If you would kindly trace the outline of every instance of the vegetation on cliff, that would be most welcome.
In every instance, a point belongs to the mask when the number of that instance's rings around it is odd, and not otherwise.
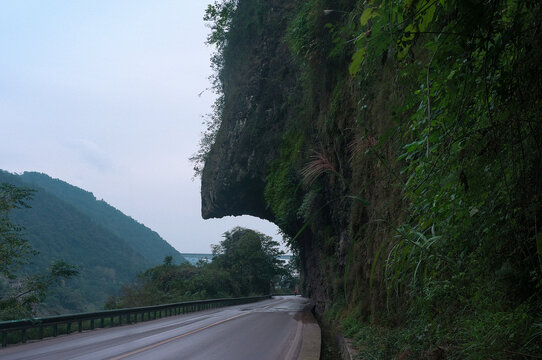
[[[290,245],[300,255],[305,291],[316,300],[318,313],[358,339],[361,350],[367,358],[532,358],[542,353],[542,241],[540,230],[542,211],[542,62],[541,5],[539,1],[311,0],[298,3],[283,1],[235,1],[230,21],[245,26],[226,30],[221,56],[222,74],[241,72],[245,78],[273,77],[279,89],[238,87],[234,77],[218,78],[223,82],[224,108],[235,107],[254,94],[261,94],[250,106],[263,108],[264,117],[242,117],[247,112],[219,113],[220,131],[225,134],[219,145],[212,145],[203,173],[202,196],[220,178],[204,176],[220,167],[212,148],[225,149],[246,132],[262,138],[283,138],[278,149],[248,143],[230,149],[240,155],[229,155],[236,168],[219,180],[228,183],[227,191],[242,193],[251,183],[242,174],[247,154],[263,152],[274,157],[262,159],[257,170],[266,172],[264,198],[251,197],[243,212],[256,215],[255,207],[272,210],[266,217],[277,223],[289,238]],[[289,55],[267,72],[259,73],[255,58],[242,55],[258,52],[258,38],[270,42],[268,29],[274,29],[273,40],[288,45]],[[261,13],[291,9],[293,3],[297,7],[280,18],[288,24],[283,28]],[[220,217],[228,213],[214,189],[211,206],[222,206]],[[280,70],[288,69],[291,76],[280,84]],[[260,135],[249,130],[274,123]],[[277,93],[286,94],[274,108]]]
[[[395,320],[407,314],[405,321],[414,331],[408,342],[413,350],[395,346],[395,351],[413,351],[424,348],[443,353],[472,358],[505,357],[540,354],[542,343],[540,327],[542,270],[539,223],[542,207],[542,161],[541,50],[540,3],[530,1],[490,1],[484,2],[450,1],[421,1],[387,2],[369,2],[353,10],[359,20],[353,33],[354,51],[349,70],[359,84],[367,81],[375,68],[373,56],[381,63],[390,57],[396,78],[394,83],[403,90],[403,99],[396,104],[395,117],[401,140],[396,142],[402,189],[406,201],[403,222],[384,217],[378,219],[392,227],[396,239],[383,242],[373,258],[376,263],[381,255],[387,300],[397,299],[392,310],[387,309],[386,317]]]

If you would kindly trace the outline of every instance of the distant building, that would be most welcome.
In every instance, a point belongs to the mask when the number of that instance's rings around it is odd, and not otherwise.
[[[200,261],[201,260],[208,263],[212,261],[213,256],[212,254],[192,253],[184,253],[180,254],[191,264],[194,265]],[[288,263],[289,262],[292,256],[293,255],[282,255],[278,257],[286,263]]]
[[[210,254],[206,254],[190,253],[182,253],[184,254],[180,254],[191,264],[194,265],[200,261],[201,260],[202,260],[207,263],[211,262],[214,255]]]
[[[286,262],[284,263],[288,263],[292,257],[292,255],[283,255],[279,256],[279,260],[280,259],[284,261]]]

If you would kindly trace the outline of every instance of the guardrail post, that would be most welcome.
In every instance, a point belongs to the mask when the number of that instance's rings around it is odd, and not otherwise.
[[[82,332],[82,320],[79,320],[78,323],[78,332]]]
[[[26,343],[27,339],[26,334],[26,329],[22,329],[21,331],[21,335],[22,343]]]
[[[53,325],[53,337],[56,337],[57,335],[57,333],[58,327],[56,323]]]
[[[104,319],[102,316],[100,319],[100,327],[103,328],[104,326]]]
[[[66,325],[66,334],[70,335],[69,334],[71,333],[71,324],[69,321]]]
[[[90,329],[93,330],[94,330],[94,319],[91,319],[90,322]]]
[[[43,326],[40,325],[38,329],[38,337],[40,340],[43,339]]]
[[[6,347],[7,345],[7,331],[2,331],[1,334],[1,345],[2,347]]]

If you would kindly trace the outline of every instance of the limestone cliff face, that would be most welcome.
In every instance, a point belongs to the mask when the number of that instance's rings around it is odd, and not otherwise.
[[[341,20],[341,13],[323,16],[328,5],[321,3],[319,8],[313,8],[291,0],[239,0],[224,53],[224,65],[220,75],[224,92],[224,106],[221,125],[202,172],[202,214],[204,218],[248,214],[275,222],[291,239],[292,245],[299,254],[304,293],[315,300],[317,313],[323,313],[339,296],[354,302],[371,296],[376,299],[384,298],[377,288],[382,274],[376,274],[371,262],[383,239],[389,237],[389,229],[383,229],[373,220],[396,215],[387,206],[367,208],[361,198],[377,204],[399,204],[397,187],[392,186],[393,177],[388,174],[390,166],[384,167],[378,157],[365,153],[390,126],[394,91],[384,69],[379,63],[371,84],[380,84],[378,90],[366,85],[362,92],[347,72],[352,50],[345,48],[330,58],[334,44],[326,23]],[[358,104],[367,100],[372,104],[361,113]],[[381,150],[387,157],[395,153],[384,144]],[[355,0],[344,5],[355,6]],[[361,117],[368,120],[361,125]],[[367,236],[372,240],[361,242]]]
[[[454,343],[465,334],[481,334],[501,327],[502,319],[539,319],[540,307],[540,291],[540,246],[535,240],[542,231],[535,219],[542,217],[542,155],[541,96],[540,67],[540,31],[529,24],[539,23],[541,7],[506,3],[420,2],[410,8],[383,1],[329,0],[226,0],[237,4],[224,50],[220,78],[224,96],[221,126],[202,173],[203,218],[248,214],[267,219],[279,225],[299,260],[303,295],[313,298],[321,318],[339,320],[347,315],[363,326],[350,328],[362,336],[373,323],[378,334],[386,327],[405,327],[405,332],[390,331],[386,342],[394,343],[388,357],[434,358],[432,349],[454,342],[449,358],[461,357],[476,343],[485,348],[485,340],[466,337],[463,345]],[[509,334],[523,331],[514,325],[491,338],[510,339]],[[409,354],[415,334],[424,333],[417,353]],[[448,33],[448,29],[471,29],[473,36]],[[432,31],[412,34],[422,24]],[[493,354],[482,358],[502,357],[504,347]],[[481,21],[474,14],[494,13]],[[525,23],[511,19],[501,14],[514,14]],[[515,339],[534,339],[527,332]],[[421,11],[419,5],[437,9]],[[383,358],[380,347],[374,358]]]
[[[224,68],[220,76],[224,87],[224,106],[221,126],[202,173],[202,182],[201,193],[203,218],[208,218],[247,214],[274,221],[274,216],[264,200],[264,190],[269,164],[276,158],[282,137],[287,111],[284,105],[287,101],[288,93],[287,89],[295,83],[295,72],[287,46],[277,34],[283,34],[286,27],[286,15],[291,7],[287,1],[274,0],[265,2],[239,1],[237,16],[233,19],[227,47],[224,53]]]
[[[234,215],[253,215],[276,223],[292,237],[304,222],[294,219],[279,219],[264,195],[272,165],[280,162],[285,134],[292,125],[300,123],[299,113],[305,106],[299,82],[300,73],[286,39],[287,27],[296,4],[290,0],[267,0],[263,1],[245,0],[238,3],[237,13],[233,20],[227,46],[224,52],[224,67],[220,76],[224,87],[224,107],[221,125],[202,173],[201,197],[203,218],[220,217]],[[329,298],[327,282],[322,275],[319,263],[321,249],[318,244],[313,242],[311,229],[307,229],[298,240],[303,264],[302,272],[306,282],[306,293],[312,295],[319,304],[324,304]],[[297,180],[298,168],[291,168],[291,177]],[[298,196],[305,191],[299,187]]]

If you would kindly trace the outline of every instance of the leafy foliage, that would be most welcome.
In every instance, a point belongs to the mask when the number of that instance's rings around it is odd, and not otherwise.
[[[233,15],[237,4],[237,0],[221,0],[208,5],[203,20],[206,21],[211,31],[207,38],[207,45],[214,46],[216,50],[211,57],[211,66],[215,73],[210,78],[214,92],[218,95],[212,107],[212,112],[204,116],[204,120],[203,124],[205,128],[201,135],[197,152],[192,155],[189,159],[193,164],[194,176],[201,176],[206,161],[207,161],[211,147],[215,141],[221,122],[224,106],[223,84],[222,73],[224,65],[224,47],[226,46]]]
[[[19,188],[7,183],[0,183],[0,275],[10,278],[14,278],[14,267],[26,263],[32,254],[36,253],[29,244],[20,237],[21,228],[13,223],[9,218],[9,214],[13,209],[23,207],[28,207],[25,201],[32,195],[32,190],[25,188]]]
[[[290,243],[300,253],[308,292],[316,295],[322,311],[341,307],[345,313],[333,310],[334,316],[346,315],[350,335],[357,336],[367,358],[529,358],[541,353],[540,328],[542,309],[542,238],[539,234],[542,211],[542,82],[542,11],[540,1],[398,0],[310,0],[299,3],[286,32],[275,35],[290,45],[292,61],[300,67],[295,86],[281,86],[283,93],[304,91],[291,97],[305,100],[300,103],[284,103],[288,114],[279,155],[269,169],[264,196],[280,228],[292,238],[305,231],[304,241]],[[311,149],[318,149],[318,157],[311,159]]]
[[[25,276],[18,274],[18,268],[28,263],[31,259],[31,255],[37,255],[36,251],[21,236],[21,228],[13,224],[9,217],[9,212],[18,207],[28,208],[27,202],[33,191],[26,188],[20,188],[8,183],[1,183],[0,188],[0,287],[2,291],[0,297],[0,320],[8,320],[34,316],[37,306],[45,300],[48,291],[52,285],[57,284],[62,280],[78,275],[78,271],[75,267],[60,260],[54,262],[47,273],[41,275]]]
[[[201,176],[205,164],[209,156],[211,148],[215,141],[218,131],[220,127],[222,114],[224,105],[224,97],[220,94],[212,106],[212,112],[204,116],[204,122],[205,130],[202,132],[197,152],[192,155],[189,159],[193,163],[194,176]]]
[[[245,295],[252,293],[264,294],[272,292],[271,285],[275,277],[283,274],[284,272],[281,261],[278,256],[284,254],[278,248],[279,244],[270,237],[252,230],[237,227],[230,231],[224,234],[224,240],[218,245],[212,246],[213,254],[213,264],[219,268],[227,270],[231,278],[231,285],[234,294],[237,293]]]
[[[541,267],[536,245],[541,205],[540,147],[542,136],[540,99],[542,95],[539,75],[541,52],[532,48],[540,44],[540,4],[528,1],[477,2],[463,1],[421,1],[369,2],[362,12],[350,72],[355,77],[361,70],[364,55],[384,52],[396,55],[398,76],[415,83],[401,110],[407,120],[399,126],[408,136],[399,159],[404,161],[405,189],[410,205],[408,222],[396,231],[398,240],[390,251],[386,264],[388,296],[408,298],[410,302],[410,318],[425,324],[429,342],[456,342],[462,357],[483,358],[514,348],[524,353],[536,352],[532,339],[540,312]],[[441,329],[428,325],[436,322],[449,326]],[[461,334],[453,333],[454,328],[461,328]]]
[[[296,218],[297,207],[297,203],[301,194],[298,190],[301,182],[296,170],[296,166],[299,159],[301,148],[304,142],[304,138],[293,132],[285,134],[280,154],[280,160],[271,165],[265,190],[265,196],[266,200],[270,205],[280,227],[284,229],[292,226],[289,222],[295,224],[297,220],[291,221]]]
[[[111,297],[107,303],[105,308],[117,308],[213,298],[246,296],[258,294],[268,294],[274,291],[273,287],[277,285],[281,289],[294,289],[295,280],[287,268],[277,257],[283,253],[278,250],[278,244],[272,238],[252,230],[237,227],[224,234],[224,239],[217,245],[213,245],[213,259],[211,263],[201,262],[195,266],[185,263],[176,266],[166,257],[163,264],[147,270],[139,274],[136,282],[123,288],[119,297]]]
[[[206,10],[203,20],[209,23],[209,26],[212,32],[208,35],[207,44],[216,46],[219,51],[223,49],[227,42],[227,35],[231,26],[232,16],[235,10],[237,4],[237,0],[227,0],[223,1],[216,1],[212,4],[209,4]]]

